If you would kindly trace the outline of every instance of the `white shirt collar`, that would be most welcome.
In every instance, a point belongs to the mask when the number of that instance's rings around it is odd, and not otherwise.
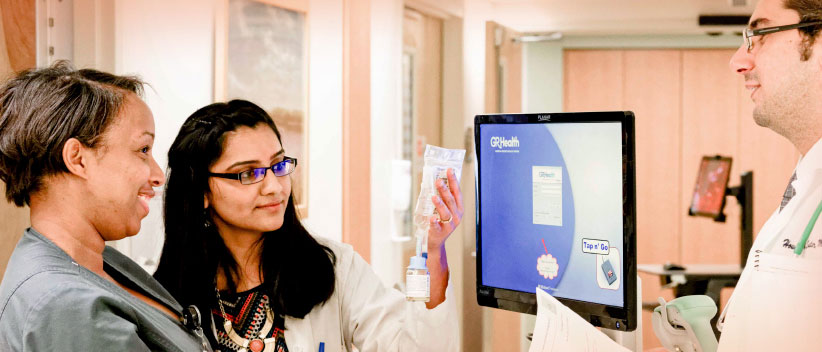
[[[800,157],[794,172],[796,173],[796,180],[793,184],[797,194],[802,193],[810,187],[815,175],[822,167],[822,139],[819,139],[809,150],[805,155]]]

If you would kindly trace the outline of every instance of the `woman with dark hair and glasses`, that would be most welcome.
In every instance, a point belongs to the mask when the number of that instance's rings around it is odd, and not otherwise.
[[[120,76],[89,69],[75,70],[64,61],[51,67],[21,72],[0,87],[0,178],[5,184],[5,198],[19,206],[29,205],[31,223],[13,251],[0,287],[0,351],[196,351],[211,350],[201,331],[197,329],[199,318],[184,310],[165,289],[137,264],[104,243],[136,235],[149,211],[148,201],[154,196],[153,188],[163,185],[164,175],[152,156],[155,128],[152,113],[139,96],[144,85],[138,78]]]
[[[280,133],[269,115],[258,106],[244,100],[234,100],[227,103],[216,103],[200,109],[187,118],[169,151],[169,166],[164,205],[166,240],[155,276],[182,303],[195,305],[209,316],[202,321],[214,348],[223,351],[347,351],[355,346],[361,351],[395,351],[400,350],[453,351],[458,345],[456,305],[448,287],[448,266],[443,243],[459,223],[463,213],[462,198],[453,170],[449,171],[450,190],[439,182],[439,196],[433,198],[441,221],[431,219],[428,266],[431,273],[431,302],[407,302],[402,292],[384,287],[369,265],[348,245],[312,236],[302,225],[295,209],[289,174],[298,166],[298,161],[288,156],[282,146]]]

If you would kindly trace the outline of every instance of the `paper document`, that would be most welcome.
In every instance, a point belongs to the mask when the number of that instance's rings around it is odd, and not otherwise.
[[[630,351],[624,347],[618,344],[546,292],[537,287],[536,291],[538,307],[536,323],[529,352],[548,352],[553,351],[572,352],[576,351],[593,352]]]

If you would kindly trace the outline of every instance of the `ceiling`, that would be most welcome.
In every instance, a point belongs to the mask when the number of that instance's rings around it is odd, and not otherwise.
[[[494,21],[522,33],[529,33],[559,31],[566,35],[601,35],[616,34],[620,35],[663,34],[703,34],[707,32],[739,32],[743,27],[714,26],[706,27],[698,26],[698,15],[751,15],[757,0],[490,0]],[[733,7],[732,2],[743,4]]]

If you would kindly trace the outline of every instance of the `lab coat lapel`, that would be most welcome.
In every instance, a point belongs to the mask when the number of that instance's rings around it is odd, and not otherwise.
[[[324,352],[341,352],[346,350],[342,343],[343,339],[341,335],[340,325],[339,310],[334,308],[332,299],[327,302],[323,305],[316,307],[303,319],[299,319],[291,317],[286,317],[285,322],[285,332],[286,342],[290,352],[311,352],[318,351],[320,342],[324,343]]]
[[[312,352],[317,351],[317,348],[314,344],[315,339],[314,339],[311,321],[311,314],[307,314],[304,319],[299,319],[287,316],[285,320],[285,337],[289,352]]]
[[[797,196],[788,203],[781,212],[777,210],[761,229],[755,240],[752,250],[762,250],[775,240],[776,236],[778,236],[792,220],[801,221],[797,219],[797,211],[805,208],[800,208],[809,198],[814,200],[819,198],[815,194],[819,192],[819,188],[822,187],[822,169],[817,169],[803,176],[810,179],[798,182],[805,182],[801,188],[797,190]],[[747,266],[750,262],[753,256],[749,255]],[[803,227],[809,217],[804,219]]]
[[[784,275],[785,267],[808,268],[808,262],[796,262],[811,260],[807,258],[799,258],[768,253],[783,231],[800,232],[810,218],[809,214],[819,201],[822,190],[822,170],[817,170],[807,174],[810,178],[798,198],[793,200],[779,213],[775,213],[762,229],[754,245],[744,272],[727,306],[728,314],[720,341],[719,350],[770,350],[771,344],[784,347],[788,341],[799,343],[788,350],[806,350],[805,339],[800,337],[795,339],[777,338],[778,326],[768,325],[770,323],[784,323],[785,319],[776,319],[786,314],[793,314],[796,320],[803,320],[807,326],[808,316],[798,313],[808,313],[807,309],[817,309],[815,305],[793,296],[798,292],[808,292],[808,285],[814,286],[814,290],[820,289],[818,278],[822,270],[817,267],[815,272],[792,275]],[[811,315],[818,316],[819,311],[813,311]]]

